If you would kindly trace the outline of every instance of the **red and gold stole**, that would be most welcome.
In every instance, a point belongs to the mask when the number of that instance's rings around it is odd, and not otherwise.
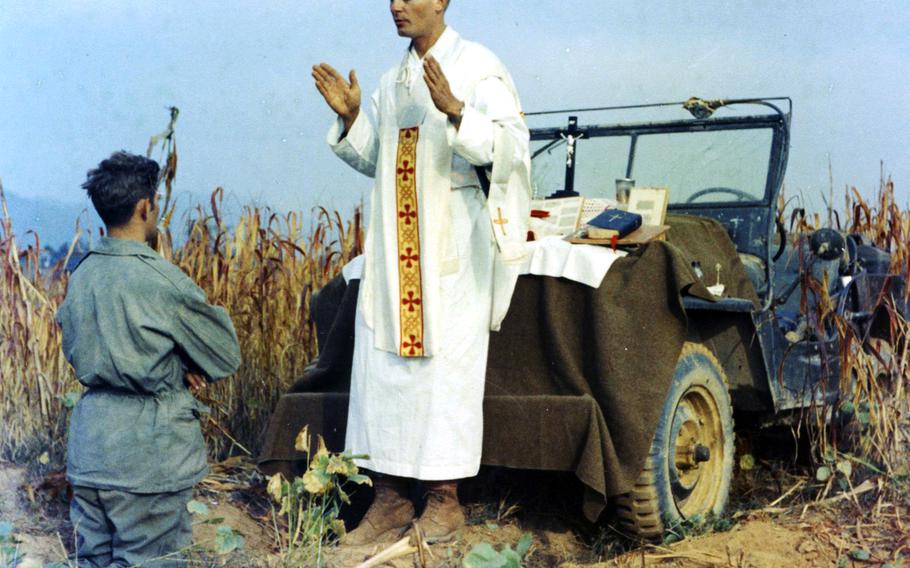
[[[396,184],[399,289],[400,305],[400,330],[399,353],[402,357],[422,357],[424,353],[424,330],[422,281],[421,277],[418,202],[416,179],[417,144],[419,131],[418,127],[399,129],[396,169]]]

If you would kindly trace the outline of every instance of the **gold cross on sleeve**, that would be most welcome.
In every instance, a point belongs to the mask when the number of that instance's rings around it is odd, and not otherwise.
[[[497,225],[499,225],[501,230],[504,236],[506,233],[505,228],[505,224],[509,223],[507,218],[503,218],[501,208],[497,208],[497,212],[498,218],[492,222]]]

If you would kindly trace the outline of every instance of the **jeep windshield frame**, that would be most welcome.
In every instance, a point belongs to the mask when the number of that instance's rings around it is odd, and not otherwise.
[[[762,156],[746,164],[741,161],[751,159],[746,150],[733,158],[738,164],[721,163],[728,173],[750,169],[753,182],[760,175],[764,176],[762,187],[748,191],[713,185],[684,194],[682,200],[673,198],[674,180],[669,179],[653,185],[667,185],[670,189],[669,212],[711,217],[721,222],[726,228],[738,251],[758,257],[765,264],[767,281],[772,283],[772,243],[775,229],[777,199],[783,183],[789,151],[792,102],[787,96],[724,102],[720,106],[733,109],[724,116],[610,124],[585,124],[580,118],[595,112],[676,107],[683,111],[683,102],[530,113],[526,116],[561,115],[567,126],[535,128],[530,129],[532,148],[532,177],[535,177],[535,164],[541,164],[541,157],[556,155],[565,173],[563,187],[536,188],[543,194],[538,197],[573,195],[563,190],[574,190],[576,169],[581,168],[587,158],[584,147],[596,140],[608,141],[623,138],[629,140],[625,156],[614,156],[611,166],[618,175],[603,174],[607,179],[600,184],[601,196],[615,198],[615,177],[635,178],[636,171],[641,171],[641,141],[653,136],[692,136],[693,142],[700,133],[727,139],[739,134],[761,133],[767,147],[761,148]],[[759,105],[771,110],[758,114],[734,114],[747,104],[750,112]],[[571,160],[565,159],[567,139],[575,145]],[[755,291],[767,299],[770,288]],[[764,171],[759,171],[759,164],[766,164]],[[613,153],[617,153],[621,145],[617,145]],[[555,194],[541,192],[559,190]]]

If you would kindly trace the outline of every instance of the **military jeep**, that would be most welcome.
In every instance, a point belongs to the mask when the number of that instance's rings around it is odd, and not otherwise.
[[[692,98],[685,102],[535,113],[528,114],[531,124],[556,120],[560,126],[532,128],[532,177],[537,197],[616,197],[616,184],[669,188],[669,241],[681,219],[692,217],[712,219],[721,224],[747,277],[748,289],[710,299],[683,294],[682,301],[688,321],[688,337],[678,361],[646,460],[633,490],[614,498],[619,520],[629,533],[647,539],[659,538],[670,523],[721,513],[727,501],[734,462],[733,411],[746,426],[772,422],[802,408],[834,408],[841,392],[840,339],[830,323],[819,320],[824,301],[865,341],[889,341],[887,301],[907,316],[903,277],[890,274],[890,255],[859,236],[826,229],[791,236],[779,200],[788,158],[792,104],[789,98],[706,100]],[[616,123],[613,114],[639,113],[665,114],[664,120]],[[725,280],[706,265],[698,275],[709,284]],[[698,268],[697,257],[684,242],[678,244]]]
[[[616,181],[669,188],[666,240],[651,241],[612,261],[599,284],[533,270],[520,277],[501,331],[491,334],[484,400],[482,465],[533,470],[572,472],[583,486],[583,514],[594,523],[612,501],[622,526],[632,536],[654,540],[675,523],[721,513],[727,503],[734,464],[734,410],[741,426],[750,426],[809,407],[836,404],[841,380],[839,337],[818,311],[833,302],[836,312],[863,339],[887,339],[888,313],[882,306],[889,298],[906,314],[903,278],[889,275],[890,256],[858,237],[827,230],[790,235],[778,203],[789,151],[791,101],[774,99],[706,101],[527,114],[531,127],[532,184],[538,197],[580,195],[615,198]],[[259,462],[266,472],[300,473],[307,457],[294,449],[295,434],[303,427],[323,436],[330,451],[343,451],[359,276],[347,269],[313,297],[311,309],[317,328],[320,356],[275,407]],[[607,254],[601,248],[571,246],[558,239],[548,241],[557,263],[595,264]],[[622,113],[647,113],[647,121],[616,120]],[[707,287],[721,281],[725,292],[716,296]],[[543,240],[528,246],[535,254],[543,249]]]

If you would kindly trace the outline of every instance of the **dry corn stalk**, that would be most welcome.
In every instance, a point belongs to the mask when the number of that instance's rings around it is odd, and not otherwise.
[[[388,547],[378,554],[357,566],[356,568],[373,568],[379,566],[397,558],[411,555],[417,552],[417,548],[409,544],[410,537],[405,537],[394,544]]]

